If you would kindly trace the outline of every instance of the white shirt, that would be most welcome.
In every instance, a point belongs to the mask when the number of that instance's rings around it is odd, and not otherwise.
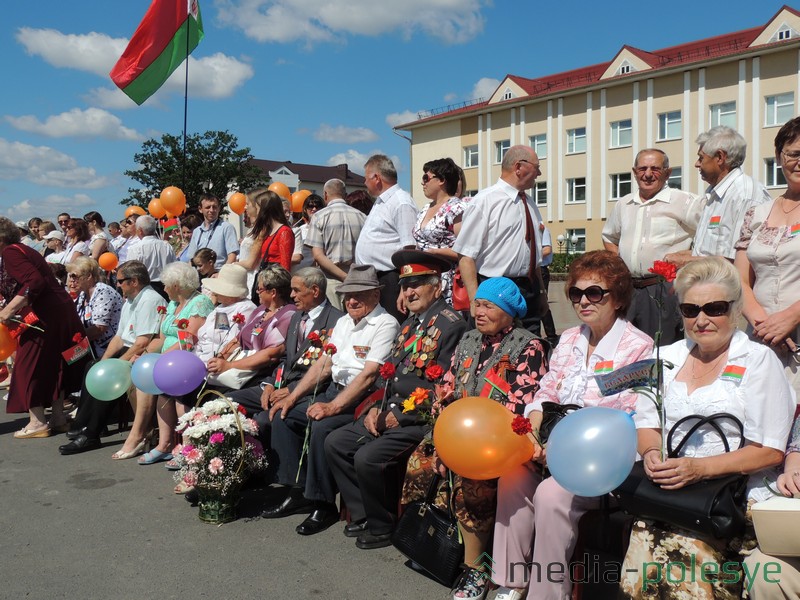
[[[308,334],[315,330],[314,326],[315,322],[319,317],[324,309],[328,304],[327,299],[319,305],[315,307],[308,311],[308,318],[305,327],[305,333],[304,337],[308,337]]]
[[[126,238],[120,235],[111,242],[118,256],[120,265],[128,260],[128,252],[135,246],[139,244],[140,240],[137,236],[134,235]]]
[[[479,192],[467,205],[463,214],[461,231],[454,243],[453,250],[457,253],[475,260],[478,273],[487,277],[521,277],[527,275],[530,267],[530,249],[525,240],[527,228],[525,212],[517,189],[501,178],[496,184]],[[539,229],[542,218],[536,205],[528,197],[528,205],[531,216],[537,251],[537,265],[541,263],[542,238]]]
[[[765,187],[742,172],[741,168],[737,167],[729,172],[716,186],[707,188],[705,204],[694,242],[693,256],[721,256],[731,259],[735,257],[735,243],[738,241],[745,214],[750,207],[773,200]]]
[[[134,344],[137,337],[147,335],[158,336],[162,317],[157,310],[159,306],[166,307],[166,302],[162,296],[149,286],[145,286],[132,301],[126,299],[122,308],[117,334],[122,340],[125,347],[130,347]]]
[[[392,271],[396,268],[391,261],[392,254],[406,247],[416,247],[412,233],[416,220],[418,210],[410,194],[395,184],[376,198],[375,203],[365,221],[355,247],[355,264],[372,265],[379,271]]]
[[[337,321],[329,341],[338,349],[332,357],[332,378],[335,383],[346,386],[354,380],[362,371],[367,361],[383,364],[389,359],[395,339],[399,331],[399,324],[395,318],[388,314],[384,308],[379,305],[356,324],[347,313]]]
[[[140,261],[144,264],[152,281],[160,281],[160,275],[164,265],[177,261],[172,246],[166,241],[157,239],[155,236],[144,236],[134,247],[130,248],[127,254],[127,259]]]
[[[781,362],[770,348],[749,340],[746,334],[737,330],[731,341],[726,365],[746,368],[740,381],[722,376],[709,385],[696,390],[690,395],[684,382],[674,381],[675,377],[685,362],[695,342],[683,340],[661,348],[661,358],[673,363],[676,367],[664,371],[664,401],[667,433],[682,417],[695,414],[706,416],[721,412],[733,414],[743,422],[745,439],[784,452],[795,412],[795,395],[785,376]],[[695,457],[715,456],[724,452],[724,446],[718,434],[709,425],[701,428],[689,439],[682,452],[682,456]],[[659,418],[654,403],[644,395],[639,395],[634,418],[637,428],[659,428]],[[771,495],[763,484],[763,478],[776,479],[771,468],[750,475],[748,488],[750,499],[763,500]],[[719,420],[719,424],[726,436],[732,452],[738,448],[740,439],[738,428],[728,420]],[[674,435],[673,445],[677,446],[694,421],[689,421],[680,426]]]
[[[554,258],[554,254],[552,250],[552,243],[551,234],[549,229],[545,227],[545,229],[541,232],[542,242],[542,248],[550,246],[551,250],[550,254],[546,256],[542,256],[540,263],[541,267],[548,267],[551,265]]]
[[[233,316],[240,312],[244,317],[246,322],[257,307],[250,299],[242,299],[228,306],[219,305],[206,317],[206,321],[200,327],[197,334],[198,340],[194,349],[195,354],[205,363],[232,340],[236,339],[241,326],[233,321]]]
[[[663,260],[667,253],[689,250],[698,228],[703,204],[702,198],[686,192],[665,186],[650,200],[643,200],[637,191],[627,195],[616,203],[602,231],[603,241],[619,246],[619,254],[634,276],[647,276],[655,260]]]

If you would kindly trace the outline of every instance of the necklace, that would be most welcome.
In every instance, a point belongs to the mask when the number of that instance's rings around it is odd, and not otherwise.
[[[781,209],[783,213],[783,214],[787,215],[794,211],[795,210],[800,206],[800,201],[793,201],[794,205],[791,209],[787,210],[785,210],[784,206],[787,201],[787,200],[783,195],[781,198]]]
[[[705,377],[716,370],[718,370],[720,362],[727,356],[727,351],[719,356],[712,364],[711,368],[703,372],[698,375],[696,373],[696,364],[702,361],[698,358],[693,356],[694,360],[692,363],[691,372],[691,376],[693,380],[701,379]]]

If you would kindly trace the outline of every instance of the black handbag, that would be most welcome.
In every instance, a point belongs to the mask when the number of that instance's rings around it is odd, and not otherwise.
[[[612,494],[626,512],[633,515],[665,523],[703,535],[719,539],[729,539],[737,536],[744,532],[748,475],[734,474],[701,481],[676,490],[665,490],[650,480],[645,473],[643,461],[637,461],[627,479]],[[727,419],[735,423],[740,431],[740,449],[744,444],[743,425],[737,417],[727,413],[718,413],[710,416],[690,415],[678,421],[669,433],[667,439],[668,458],[675,458],[693,433],[706,424],[714,428],[723,441],[726,453],[731,451],[727,439],[716,420]],[[672,446],[673,436],[678,426],[691,419],[698,419],[674,450]]]
[[[452,500],[452,490],[450,490],[447,512],[437,508],[434,504],[441,477],[437,473],[433,478],[423,500],[410,503],[406,508],[392,535],[392,544],[408,558],[419,565],[435,580],[445,586],[451,586],[462,570],[464,547],[459,534],[457,520],[451,508]]]
[[[555,425],[567,415],[583,407],[576,404],[561,404],[554,402],[546,401],[542,403],[542,411],[543,415],[539,430],[539,440],[542,444],[546,443]]]

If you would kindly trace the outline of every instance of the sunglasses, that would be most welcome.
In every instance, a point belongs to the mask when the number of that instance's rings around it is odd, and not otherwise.
[[[130,280],[132,278],[118,278],[117,281],[118,284],[121,284],[126,282]]]
[[[67,220],[61,220],[63,221],[58,221],[58,224],[61,225],[65,225],[69,223],[69,221]]]
[[[438,175],[425,173],[424,175],[423,173],[422,180],[423,184],[427,184],[430,180],[435,179],[441,179]]]
[[[695,304],[685,303],[680,304],[679,307],[682,316],[686,318],[695,318],[702,312],[709,317],[719,317],[725,315],[729,312],[732,302],[730,301],[712,301],[700,306]]]
[[[569,288],[568,295],[569,300],[573,303],[579,303],[584,295],[588,301],[593,304],[601,302],[604,296],[610,292],[610,290],[604,289],[597,285],[593,285],[583,289],[574,286]]]

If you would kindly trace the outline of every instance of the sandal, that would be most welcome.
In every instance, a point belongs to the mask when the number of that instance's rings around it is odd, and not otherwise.
[[[489,575],[484,571],[472,568],[467,568],[461,575],[452,591],[453,596],[453,600],[483,600],[488,592],[489,584]]]
[[[165,467],[167,471],[179,471],[182,467],[181,463],[175,458],[172,458],[166,463]]]
[[[140,457],[137,461],[139,465],[149,465],[164,461],[168,461],[173,458],[171,453],[167,452],[163,452],[155,448]]]
[[[36,429],[28,429],[27,426],[22,429],[14,433],[13,437],[17,439],[45,438],[50,437],[51,431],[46,425],[44,428]]]
[[[176,485],[174,489],[174,494],[185,494],[194,490],[194,486],[192,486],[183,481],[182,481]]]
[[[145,440],[143,439],[137,445],[133,450],[129,452],[125,452],[121,450],[117,451],[111,456],[112,460],[123,460],[132,458],[141,454],[144,452]]]

